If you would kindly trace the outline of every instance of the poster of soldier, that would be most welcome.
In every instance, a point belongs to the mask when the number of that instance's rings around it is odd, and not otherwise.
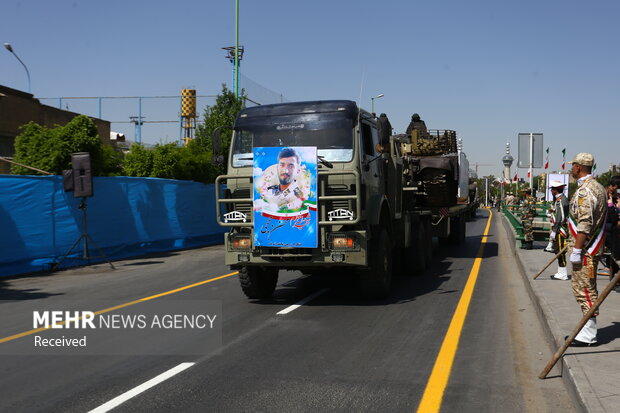
[[[318,246],[318,224],[316,207],[317,201],[317,147],[254,147],[254,197],[254,244],[258,246],[281,247],[301,247],[314,248]]]

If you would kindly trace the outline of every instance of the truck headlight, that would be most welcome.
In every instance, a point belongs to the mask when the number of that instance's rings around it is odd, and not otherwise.
[[[328,243],[329,249],[337,251],[344,250],[354,250],[359,249],[359,244],[355,235],[356,234],[344,233],[335,233],[329,234]]]
[[[231,244],[233,249],[236,250],[250,250],[252,245],[251,240],[251,238],[246,236],[235,236],[231,237]]]

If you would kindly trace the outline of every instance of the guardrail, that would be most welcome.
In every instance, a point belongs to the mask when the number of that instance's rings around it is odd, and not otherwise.
[[[546,214],[546,212],[549,207],[548,205],[536,205],[535,207],[537,212],[533,222],[533,231],[535,240],[547,240],[550,229],[550,221]],[[502,205],[502,211],[511,224],[515,231],[515,237],[518,244],[524,240],[523,229],[521,222],[519,210],[521,206],[517,205]]]

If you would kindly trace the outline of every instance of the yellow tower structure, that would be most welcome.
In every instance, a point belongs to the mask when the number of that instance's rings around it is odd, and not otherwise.
[[[194,132],[196,128],[196,89],[182,89],[182,100],[181,111],[183,134],[182,138],[184,146],[187,146],[194,137]]]

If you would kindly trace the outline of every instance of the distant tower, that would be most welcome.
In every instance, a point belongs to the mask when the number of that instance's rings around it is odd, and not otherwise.
[[[511,178],[511,174],[510,169],[514,159],[510,154],[510,145],[507,141],[506,146],[506,154],[502,159],[502,160],[504,167],[504,179],[509,181],[513,180]]]
[[[184,146],[187,146],[194,137],[194,133],[196,126],[196,89],[182,89],[182,104],[181,113],[183,134],[181,138]]]

